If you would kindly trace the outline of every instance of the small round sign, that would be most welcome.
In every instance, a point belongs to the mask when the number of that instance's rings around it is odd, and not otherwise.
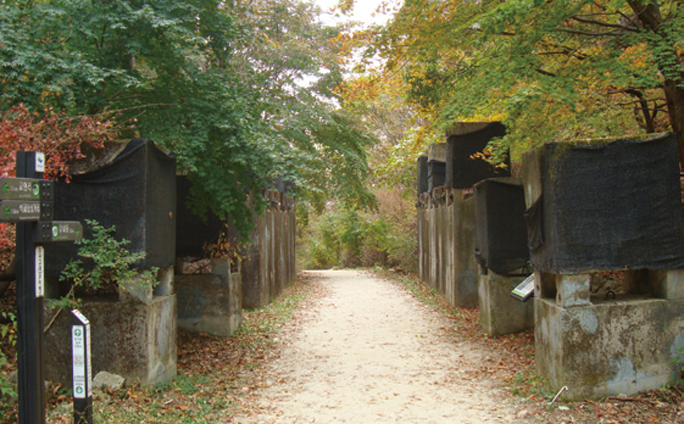
[[[38,183],[34,183],[33,185],[32,183],[32,196],[35,197],[39,197],[40,193],[40,186]]]
[[[59,235],[59,227],[57,225],[53,225],[55,226],[52,226],[52,234],[53,238],[57,238]]]
[[[82,333],[80,329],[75,329],[74,332],[74,336],[79,337],[83,334]]]

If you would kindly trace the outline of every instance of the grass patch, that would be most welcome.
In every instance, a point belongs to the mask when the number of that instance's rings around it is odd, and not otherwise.
[[[525,398],[536,398],[550,401],[555,395],[548,385],[545,379],[530,370],[527,370],[518,372],[511,382],[511,393],[517,396]]]

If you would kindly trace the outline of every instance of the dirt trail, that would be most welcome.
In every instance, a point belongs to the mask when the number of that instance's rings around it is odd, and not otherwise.
[[[394,283],[358,271],[319,271],[312,274],[322,277],[319,282],[325,289],[324,294],[306,312],[299,327],[284,330],[280,356],[267,366],[268,381],[251,395],[260,399],[257,415],[241,414],[234,422],[246,424],[277,423],[453,423],[466,424],[515,422],[516,412],[508,397],[502,393],[496,382],[479,379],[466,371],[488,358],[465,343],[457,343],[447,337],[449,322],[438,313],[421,303]]]

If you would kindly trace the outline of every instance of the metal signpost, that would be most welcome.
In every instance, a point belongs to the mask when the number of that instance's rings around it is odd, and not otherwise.
[[[37,152],[17,152],[16,178],[0,178],[0,222],[16,222],[17,294],[17,318],[18,332],[17,355],[18,366],[19,424],[45,424],[45,396],[43,372],[43,335],[44,251],[40,243],[81,239],[82,227],[80,223],[52,221],[54,206],[54,183],[42,179],[45,168],[45,155]],[[52,238],[45,235],[45,228],[49,228]],[[57,225],[56,235],[53,229]],[[62,234],[62,224],[65,229]]]
[[[74,424],[93,424],[92,407],[92,376],[91,357],[90,324],[88,319],[77,310],[72,310],[71,325],[72,323],[72,356],[73,386]]]

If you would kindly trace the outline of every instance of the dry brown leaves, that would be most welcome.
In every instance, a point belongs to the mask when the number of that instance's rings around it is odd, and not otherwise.
[[[589,400],[582,402],[563,403],[558,401],[552,405],[548,405],[555,394],[544,388],[543,380],[536,375],[534,358],[535,352],[533,331],[493,338],[483,333],[479,325],[479,308],[452,307],[440,296],[431,300],[437,303],[438,309],[444,311],[453,324],[452,336],[455,342],[467,342],[473,344],[476,350],[487,352],[484,363],[473,363],[471,368],[465,371],[466,378],[498,378],[508,388],[512,396],[519,396],[525,399],[516,422],[554,424],[580,423],[615,424],[684,424],[684,387],[676,385],[627,397],[613,397],[595,401]],[[420,297],[433,296],[428,288],[422,284]],[[417,276],[410,276],[417,280]]]

